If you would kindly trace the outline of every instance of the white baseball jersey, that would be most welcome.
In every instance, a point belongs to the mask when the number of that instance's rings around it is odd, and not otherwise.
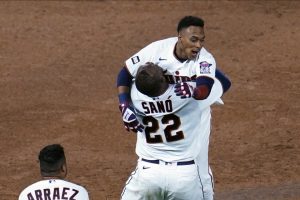
[[[170,85],[166,92],[160,96],[153,98],[144,95],[137,90],[134,83],[131,90],[131,96],[134,107],[135,107],[138,119],[145,127],[144,132],[138,132],[137,137],[136,152],[139,157],[147,159],[157,159],[169,162],[187,161],[195,159],[201,151],[201,148],[207,148],[211,126],[210,127],[211,113],[210,106],[220,98],[223,92],[221,83],[214,77],[214,83],[211,92],[208,98],[204,100],[196,100],[192,98],[182,99],[174,93],[174,85]],[[191,82],[190,84],[196,84]]]
[[[87,190],[84,187],[64,180],[58,179],[51,179],[47,180],[42,180],[31,185],[24,189],[19,196],[19,200],[58,200],[62,199],[75,200],[89,200],[89,198]]]
[[[181,62],[174,56],[175,46],[178,39],[177,37],[173,37],[162,40],[157,41],[150,44],[141,50],[126,61],[126,66],[130,74],[135,77],[139,67],[147,62],[151,62],[158,65],[166,71],[167,76],[169,83],[174,83],[181,82],[192,81],[199,76],[205,76],[214,77],[215,75],[216,63],[214,58],[203,46],[197,56],[195,60],[188,60]]]

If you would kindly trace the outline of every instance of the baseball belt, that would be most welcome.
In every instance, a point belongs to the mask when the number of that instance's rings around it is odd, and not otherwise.
[[[155,164],[160,164],[160,162],[166,163],[164,164],[167,165],[175,162],[166,162],[158,160],[150,160],[142,158],[141,160],[147,162]],[[188,161],[176,162],[178,166],[195,164],[194,160],[192,160]]]

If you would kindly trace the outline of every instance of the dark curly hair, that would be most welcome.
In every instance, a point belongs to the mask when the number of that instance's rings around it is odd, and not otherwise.
[[[148,96],[153,97],[158,96],[162,94],[166,88],[168,84],[164,75],[163,70],[163,69],[153,63],[148,62],[144,65],[140,66],[136,76],[135,83],[138,90],[142,93]]]
[[[65,164],[66,160],[64,151],[63,147],[59,144],[53,144],[45,147],[41,150],[39,154],[40,168],[42,173],[54,173],[60,170],[63,164]]]
[[[181,30],[190,26],[195,26],[202,27],[203,29],[204,25],[204,20],[198,17],[192,16],[186,16],[180,20],[178,24],[177,30],[178,34]]]

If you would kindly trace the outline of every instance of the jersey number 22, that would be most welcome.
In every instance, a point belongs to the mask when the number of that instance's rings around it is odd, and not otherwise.
[[[176,141],[183,139],[184,139],[184,133],[181,131],[177,131],[181,124],[180,118],[174,114],[169,114],[164,116],[161,120],[161,124],[169,124],[165,127],[164,132],[164,134],[167,142],[171,142]],[[163,141],[162,137],[161,135],[157,135],[151,136],[151,133],[156,133],[159,129],[159,124],[160,124],[158,120],[151,116],[147,116],[143,118],[143,123],[146,127],[145,126],[145,131],[146,139],[147,143],[162,143]],[[176,131],[174,135],[174,132],[172,135],[172,131]]]

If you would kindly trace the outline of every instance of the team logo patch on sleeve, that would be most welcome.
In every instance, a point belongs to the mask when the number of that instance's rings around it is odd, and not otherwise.
[[[209,63],[205,61],[201,62],[200,63],[200,73],[203,74],[210,74],[211,72],[210,73],[210,68],[212,64]]]
[[[140,60],[139,56],[134,56],[136,57],[132,57],[131,60],[133,64],[135,64],[139,62],[140,62]]]

